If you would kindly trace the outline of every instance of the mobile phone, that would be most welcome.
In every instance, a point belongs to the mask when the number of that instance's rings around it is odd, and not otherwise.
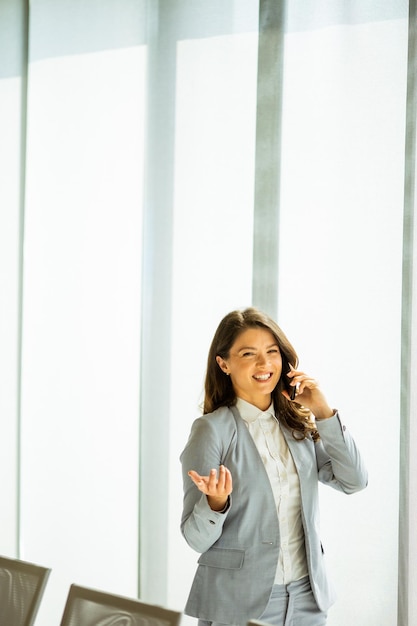
[[[296,393],[296,386],[291,386],[289,382],[288,378],[286,378],[286,386],[290,396],[290,398],[292,401],[295,399]],[[282,355],[282,371],[287,375],[291,370],[290,366],[288,361],[284,355]]]

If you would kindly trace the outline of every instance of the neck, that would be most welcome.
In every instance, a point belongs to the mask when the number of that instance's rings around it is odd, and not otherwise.
[[[246,398],[239,396],[237,396],[241,399],[251,404],[257,408],[261,411],[265,411],[270,407],[271,403],[271,397],[269,396],[263,396],[260,398]]]

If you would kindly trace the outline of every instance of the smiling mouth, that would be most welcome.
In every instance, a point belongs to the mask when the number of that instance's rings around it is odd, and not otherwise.
[[[265,381],[269,380],[272,376],[272,373],[265,373],[267,374],[258,375],[254,375],[253,378],[258,381]]]

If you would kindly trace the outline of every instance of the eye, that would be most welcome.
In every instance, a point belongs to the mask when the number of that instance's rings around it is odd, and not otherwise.
[[[254,353],[252,352],[245,352],[241,355],[244,357],[249,357],[254,356]]]
[[[279,352],[278,348],[273,348],[268,351],[270,353],[279,353]]]

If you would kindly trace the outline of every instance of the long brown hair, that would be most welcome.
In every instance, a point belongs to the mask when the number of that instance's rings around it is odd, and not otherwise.
[[[224,374],[216,360],[217,355],[228,360],[231,347],[242,332],[250,328],[263,328],[272,333],[280,350],[283,365],[282,374],[272,394],[276,417],[291,430],[295,439],[303,439],[310,433],[314,440],[318,440],[318,434],[308,409],[286,399],[281,393],[284,389],[291,395],[291,389],[287,375],[290,363],[295,369],[298,364],[298,357],[293,347],[279,326],[267,315],[258,309],[251,307],[243,310],[232,311],[223,318],[216,331],[209,350],[205,383],[205,393],[203,409],[205,415],[222,406],[233,406],[236,402],[236,396],[230,377]]]

